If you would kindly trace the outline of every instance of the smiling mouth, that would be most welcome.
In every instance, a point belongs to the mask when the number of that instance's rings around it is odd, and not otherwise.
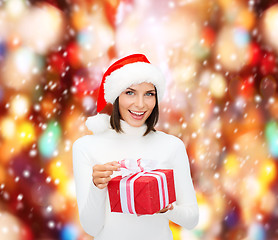
[[[138,119],[142,119],[144,115],[146,112],[137,112],[129,110],[128,110],[131,114],[133,118]]]

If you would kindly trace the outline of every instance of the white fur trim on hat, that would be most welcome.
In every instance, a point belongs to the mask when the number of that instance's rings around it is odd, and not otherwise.
[[[158,101],[160,101],[163,97],[165,89],[165,79],[162,73],[158,68],[153,65],[149,63],[141,62],[136,62],[134,63],[127,64],[120,68],[114,71],[108,76],[106,77],[104,85],[104,90],[105,94],[104,94],[106,102],[112,103],[113,104],[117,97],[126,89],[132,85],[139,84],[144,82],[151,83],[156,87],[157,91]]]
[[[85,124],[89,130],[93,132],[93,134],[95,134],[103,132],[109,129],[110,127],[110,117],[106,114],[97,114],[97,115],[89,117],[87,119],[85,123]]]

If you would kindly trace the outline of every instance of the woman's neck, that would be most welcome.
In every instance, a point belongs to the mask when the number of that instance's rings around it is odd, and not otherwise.
[[[143,124],[143,125],[139,127],[135,127],[130,125],[125,121],[124,120],[120,120],[121,127],[122,129],[124,134],[128,135],[139,136],[143,136],[147,129],[147,125],[145,124]]]

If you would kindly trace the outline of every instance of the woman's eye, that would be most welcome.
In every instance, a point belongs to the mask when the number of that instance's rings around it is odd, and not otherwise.
[[[126,94],[128,95],[132,95],[135,94],[131,91],[127,91]]]
[[[151,92],[145,94],[148,96],[154,96],[155,94]]]

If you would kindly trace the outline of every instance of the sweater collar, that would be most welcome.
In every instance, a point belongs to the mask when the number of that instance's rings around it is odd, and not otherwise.
[[[89,117],[88,118],[86,121],[86,125],[88,129],[92,131],[94,134],[101,133],[109,129],[116,131],[110,127],[110,118],[111,117],[106,114],[97,114],[97,115]],[[143,136],[147,129],[147,125],[145,124],[139,127],[134,127],[130,125],[125,121],[124,120],[120,120],[121,127],[123,131],[121,134],[128,136],[128,135],[137,136]]]
[[[123,134],[127,135],[138,136],[143,136],[147,129],[147,125],[145,124],[141,125],[143,126],[138,127],[134,127],[130,125],[125,121],[124,120],[120,120],[121,127],[123,131]]]

